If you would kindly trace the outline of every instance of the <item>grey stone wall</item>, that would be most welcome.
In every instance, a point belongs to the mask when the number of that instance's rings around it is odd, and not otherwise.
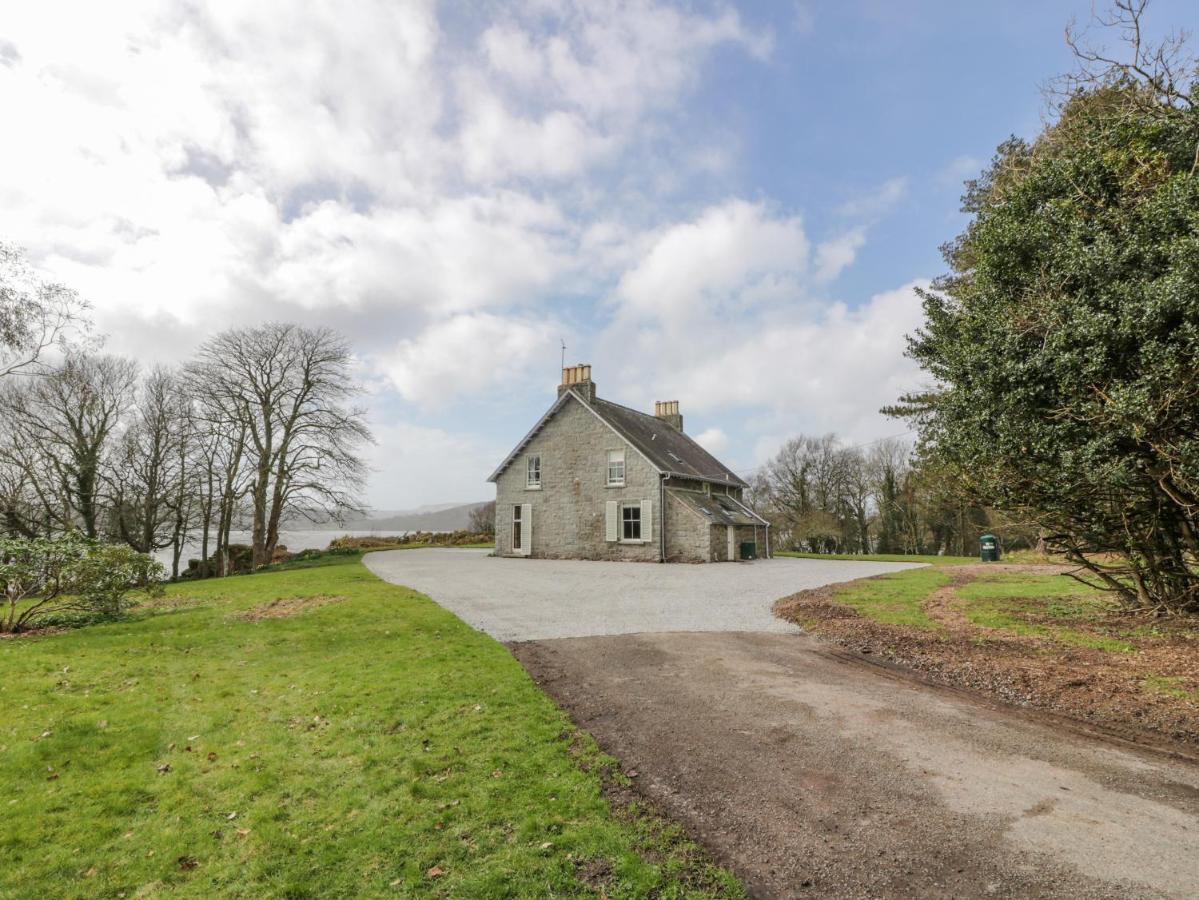
[[[533,525],[531,551],[533,557],[658,561],[661,526],[661,503],[659,475],[640,455],[578,400],[570,399],[540,431],[497,479],[496,548],[497,555],[512,556],[512,514],[514,505],[531,503]],[[653,529],[650,543],[630,544],[605,541],[605,503],[611,499],[619,502],[649,500],[653,503]],[[625,448],[626,474],[624,487],[607,488],[607,451]],[[526,460],[529,455],[541,456],[541,489],[526,488]]]
[[[729,562],[727,537],[728,531],[728,526],[721,525],[710,527],[710,559],[714,562]]]
[[[710,553],[710,536],[711,524],[696,513],[668,491],[666,510],[667,560],[671,562],[708,562]]]

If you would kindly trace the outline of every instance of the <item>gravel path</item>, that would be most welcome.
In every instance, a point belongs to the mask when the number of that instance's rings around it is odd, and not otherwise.
[[[470,624],[503,641],[657,632],[759,632],[792,633],[800,629],[772,615],[771,606],[778,599],[804,589],[910,568],[914,564],[815,560],[789,558],[705,565],[668,565],[587,561],[496,558],[480,550],[426,549],[370,553],[364,562],[379,578],[424,592]]]

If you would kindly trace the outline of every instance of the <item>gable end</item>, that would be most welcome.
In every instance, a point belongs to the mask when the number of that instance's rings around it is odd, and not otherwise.
[[[568,398],[572,398],[607,427],[613,433],[630,449],[638,454],[652,469],[660,474],[668,474],[640,450],[634,443],[588,403],[576,394],[573,387],[562,392],[553,404],[486,480],[495,483],[499,477],[511,464],[521,452],[565,404]]]

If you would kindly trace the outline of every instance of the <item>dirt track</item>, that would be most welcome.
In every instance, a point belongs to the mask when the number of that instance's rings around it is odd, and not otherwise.
[[[547,640],[510,645],[538,682],[636,778],[639,788],[742,877],[756,896],[1193,896],[1199,892],[1199,764],[1088,734],[1047,715],[1013,711],[861,662],[803,635],[675,633]]]

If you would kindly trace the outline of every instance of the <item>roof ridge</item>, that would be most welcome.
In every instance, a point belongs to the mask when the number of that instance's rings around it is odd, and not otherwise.
[[[658,417],[629,406],[597,396],[595,400],[605,404],[619,408],[652,419],[658,420]]]
[[[662,434],[666,444],[673,440],[683,440],[688,450],[684,451],[683,447],[679,446],[680,452],[689,453],[693,450],[699,452],[724,475],[723,479],[715,477],[714,474],[697,471],[692,472],[678,471],[668,462],[656,464],[657,468],[670,474],[718,483],[735,483],[745,485],[744,480],[689,434],[669,424],[659,417],[600,397],[594,397],[593,408],[602,413],[605,406],[616,412],[633,415],[647,425],[652,424],[655,428],[655,434]],[[627,440],[636,446],[638,442],[636,437],[627,433],[615,423],[609,422]],[[672,459],[681,464],[685,464],[683,460],[670,450],[662,450]],[[692,461],[690,466],[693,470],[698,468]],[[642,451],[644,455],[648,448],[648,444]]]
[[[569,385],[555,400],[533,427],[508,455],[487,480],[495,481],[517,455],[533,438],[570,396],[581,404],[635,450],[659,473],[707,482],[745,486],[745,481],[691,436],[652,414],[597,396],[585,399]],[[679,454],[668,448],[673,442]],[[654,440],[659,434],[662,440]]]

